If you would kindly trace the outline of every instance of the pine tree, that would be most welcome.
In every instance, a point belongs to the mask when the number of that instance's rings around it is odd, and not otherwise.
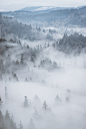
[[[25,96],[24,105],[23,103],[24,107],[28,107],[29,106],[27,96]]]

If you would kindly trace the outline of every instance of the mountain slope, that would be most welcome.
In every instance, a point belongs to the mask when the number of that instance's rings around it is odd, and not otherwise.
[[[6,12],[1,14],[6,15],[10,14],[8,15],[11,16],[12,16],[19,20],[23,21],[21,22],[33,23],[35,20],[35,23],[40,22],[43,24],[43,22],[48,22],[46,23],[52,26],[54,25],[57,26],[75,26],[86,27],[86,13],[85,15],[86,10],[86,6],[78,8],[61,8],[61,9],[57,7],[37,7],[33,8],[35,7],[28,8],[28,7],[18,11],[7,13]]]

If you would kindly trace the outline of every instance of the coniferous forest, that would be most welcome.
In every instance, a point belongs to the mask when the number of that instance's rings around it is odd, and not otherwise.
[[[43,7],[27,7],[19,10],[13,11],[1,11],[0,14],[0,129],[86,129],[86,68],[86,14],[84,13],[86,10],[86,6],[75,8],[61,8],[53,7],[55,8]]]

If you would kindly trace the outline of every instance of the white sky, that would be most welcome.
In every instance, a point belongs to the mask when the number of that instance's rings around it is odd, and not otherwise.
[[[50,6],[65,7],[76,7],[86,5],[86,0],[0,0],[0,11],[12,11],[20,9],[25,7],[34,6]]]

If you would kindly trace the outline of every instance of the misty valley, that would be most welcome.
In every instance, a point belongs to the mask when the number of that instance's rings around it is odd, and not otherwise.
[[[0,13],[0,129],[86,129],[86,14],[84,13],[86,10],[86,6],[78,8],[55,8],[33,7],[29,7],[19,10],[15,11],[3,12]]]

